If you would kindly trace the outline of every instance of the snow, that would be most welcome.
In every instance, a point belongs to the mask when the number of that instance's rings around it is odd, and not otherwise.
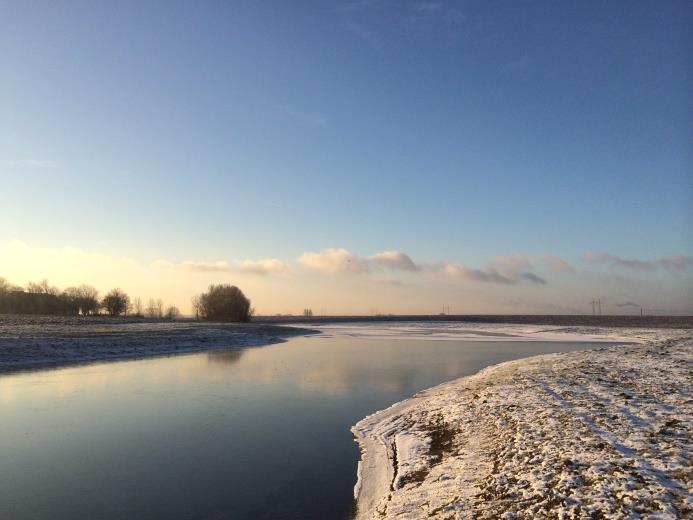
[[[639,343],[584,351],[539,356],[488,367],[475,375],[440,385],[361,420],[352,430],[362,451],[355,494],[359,518],[639,518],[684,518],[693,515],[691,455],[693,341],[690,331],[647,329],[589,329],[568,327],[551,331],[557,335],[611,338]],[[521,332],[512,326],[492,327],[489,332]],[[531,335],[533,329],[522,326],[525,334]]]
[[[96,317],[88,318],[42,317],[0,315],[0,372],[96,362],[171,355],[217,349],[251,347],[276,343],[286,337],[311,333],[305,329],[269,325],[206,323],[191,321],[152,321],[102,318]]]
[[[329,324],[310,324],[311,328],[328,334],[367,339],[405,339],[421,341],[458,341],[462,340],[485,341],[575,341],[580,342],[633,341],[631,336],[627,337],[619,334],[619,329],[608,329],[546,326],[519,324],[490,324],[455,322],[432,322],[385,322],[381,324],[369,323]],[[642,333],[647,335],[648,331],[643,328]]]

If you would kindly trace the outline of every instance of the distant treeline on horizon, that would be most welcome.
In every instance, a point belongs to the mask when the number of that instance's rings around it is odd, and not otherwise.
[[[98,290],[88,285],[83,284],[77,287],[69,287],[63,290],[53,286],[45,279],[39,282],[30,282],[24,287],[13,285],[7,282],[5,278],[0,277],[0,313],[13,314],[80,316],[91,316],[105,314],[112,316],[125,315],[155,318],[166,318],[173,319],[180,316],[180,312],[176,307],[172,306],[165,308],[161,299],[156,300],[150,299],[148,305],[144,307],[140,298],[131,299],[126,293],[119,289],[112,289],[103,298],[99,300]]]
[[[145,308],[140,298],[131,299],[125,292],[118,288],[111,290],[100,300],[97,289],[86,284],[61,290],[51,284],[45,279],[39,282],[29,282],[26,288],[10,284],[5,278],[0,277],[0,314],[56,315],[63,316],[91,316],[103,314],[114,317],[119,316],[128,316],[167,319],[178,319],[181,314],[178,308],[174,306],[165,307],[161,299],[150,299]],[[211,285],[207,291],[193,297],[192,302],[195,318],[214,321],[249,322],[254,312],[249,300],[238,287],[227,284]]]

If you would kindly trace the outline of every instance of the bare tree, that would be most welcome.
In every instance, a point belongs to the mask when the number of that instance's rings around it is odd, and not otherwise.
[[[313,317],[314,314],[313,313],[312,309],[308,308],[307,308],[303,310],[303,316],[309,318]]]
[[[180,312],[178,308],[174,306],[169,306],[166,311],[165,316],[168,319],[178,319],[180,316]]]
[[[82,283],[78,289],[78,294],[81,313],[84,315],[92,315],[97,313],[99,308],[98,295],[98,291],[93,287]]]
[[[50,285],[47,279],[43,279],[42,281],[38,282],[28,282],[26,292],[34,294],[47,294],[51,295],[56,296],[60,294],[60,290],[56,287]]]
[[[141,317],[143,314],[143,307],[141,298],[138,297],[134,299],[133,304],[133,310],[134,316]]]
[[[24,292],[24,288],[19,286],[14,285],[9,282],[4,278],[0,276],[0,294],[6,294],[12,292]]]
[[[159,297],[156,302],[156,307],[157,317],[159,318],[163,318],[164,314],[164,307],[163,302]]]
[[[157,307],[156,302],[155,300],[150,298],[146,307],[145,312],[146,317],[151,318],[156,318],[157,316]]]
[[[191,298],[192,308],[193,314],[195,315],[195,319],[199,320],[200,318],[201,303],[201,299],[200,295],[196,295]]]
[[[103,299],[101,304],[102,306],[110,316],[118,316],[122,314],[126,314],[130,305],[130,300],[127,294],[120,289],[116,288],[111,290]]]

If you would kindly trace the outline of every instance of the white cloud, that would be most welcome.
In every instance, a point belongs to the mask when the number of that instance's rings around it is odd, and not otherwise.
[[[209,262],[205,261],[185,261],[178,263],[163,259],[154,260],[150,265],[151,267],[157,269],[177,269],[195,272],[225,272],[230,271],[231,267],[229,263],[225,261],[213,261]]]
[[[162,259],[146,263],[119,255],[102,244],[84,249],[73,247],[33,247],[17,240],[0,245],[0,274],[13,284],[20,285],[45,278],[60,288],[86,283],[95,286],[102,294],[113,287],[120,287],[132,296],[159,298],[184,310],[189,310],[190,296],[204,290],[207,284],[228,281],[238,284],[263,312],[296,312],[309,305],[333,314],[367,312],[376,307],[387,312],[431,312],[441,300],[451,302],[459,312],[506,312],[509,308],[497,299],[514,295],[529,299],[525,304],[518,303],[516,310],[562,312],[571,305],[581,312],[590,310],[588,303],[594,296],[613,303],[613,310],[637,312],[636,304],[649,312],[691,313],[690,284],[680,282],[682,276],[688,277],[693,269],[691,256],[663,256],[652,260],[636,260],[592,253],[591,260],[617,266],[611,272],[579,271],[579,275],[562,276],[573,268],[560,258],[547,255],[514,255],[498,257],[478,268],[453,261],[430,264],[419,262],[400,251],[384,251],[367,256],[359,256],[343,248],[305,253],[297,262],[285,264],[276,258],[236,261],[174,261]],[[545,274],[559,272],[549,286],[543,285]],[[645,276],[629,277],[619,272],[628,270]],[[681,276],[661,277],[655,275],[670,272]],[[333,274],[333,278],[327,281],[319,272]],[[305,266],[305,270],[292,271],[296,265]],[[567,307],[550,307],[559,302]],[[273,284],[274,276],[283,277]]]
[[[210,262],[200,261],[185,261],[180,264],[184,269],[195,272],[229,272],[231,269],[231,265],[225,261],[214,261]]]
[[[545,279],[531,272],[518,269],[519,263],[512,265],[511,269],[503,271],[496,267],[492,266],[483,269],[475,268],[470,268],[460,264],[453,264],[449,263],[442,266],[442,272],[451,277],[459,280],[476,282],[512,285],[524,281],[536,284],[543,285],[547,283]]]
[[[631,259],[621,257],[605,253],[597,253],[589,251],[583,255],[583,259],[589,262],[596,263],[607,263],[611,265],[628,269],[643,271],[652,271],[658,269],[664,269],[670,271],[684,271],[693,265],[693,257],[690,256],[678,255],[649,260]]]
[[[372,263],[387,269],[399,270],[413,272],[419,271],[419,267],[414,263],[408,255],[402,252],[393,250],[389,250],[369,256],[368,260]]]
[[[543,278],[531,272],[525,272],[521,274],[521,276],[524,280],[531,282],[530,283],[543,285],[547,284],[547,281]]]
[[[548,267],[551,271],[560,272],[574,272],[575,270],[569,263],[562,259],[558,257],[550,255],[545,255],[540,257],[540,258]]]
[[[246,260],[236,263],[235,270],[242,273],[258,275],[282,274],[288,272],[289,267],[278,259],[267,259],[263,260]]]
[[[353,254],[345,248],[330,248],[319,252],[306,252],[299,258],[299,262],[307,268],[329,274],[350,273],[360,273],[369,272],[370,268],[367,261]]]
[[[513,255],[509,256],[497,256],[491,264],[501,270],[519,271],[543,267],[547,268],[551,271],[556,272],[575,272],[574,268],[567,262],[559,257],[551,255]]]
[[[299,262],[306,267],[318,271],[329,274],[347,274],[366,273],[376,270],[385,270],[415,272],[421,270],[406,253],[394,250],[385,251],[366,257],[359,256],[344,248],[331,248],[318,252],[306,252],[299,258]]]
[[[523,270],[530,269],[534,266],[529,256],[516,255],[514,256],[498,256],[491,262],[491,266],[495,269],[502,271],[515,273]]]
[[[485,268],[473,268],[458,263],[446,262],[431,265],[417,264],[406,253],[395,250],[388,250],[365,257],[361,257],[344,248],[332,248],[317,252],[305,252],[298,261],[307,268],[327,274],[358,274],[388,271],[398,271],[402,272],[443,274],[459,280],[510,285],[525,282],[540,285],[548,283],[543,277],[534,272],[535,268],[544,266],[551,270],[572,270],[569,264],[558,257],[550,256],[498,256]]]
[[[192,272],[207,273],[219,273],[234,272],[243,274],[260,275],[281,274],[288,271],[289,267],[278,259],[246,260],[231,263],[223,260],[217,261],[185,261],[178,263],[171,262],[163,259],[155,260],[151,265],[153,268],[166,269],[178,269]]]

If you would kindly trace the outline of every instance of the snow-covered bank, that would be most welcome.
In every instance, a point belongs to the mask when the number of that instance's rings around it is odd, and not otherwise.
[[[208,323],[189,321],[152,321],[90,318],[36,317],[0,315],[0,372],[51,367],[103,361],[109,361],[171,355],[226,348],[236,348],[265,345],[277,342],[289,337],[314,332],[306,329],[269,325]]]
[[[352,430],[363,451],[355,491],[359,518],[625,518],[647,513],[653,518],[685,518],[693,514],[691,454],[691,436],[693,421],[693,341],[689,330],[593,330],[564,327],[565,333],[627,339],[641,344],[541,356],[491,366],[473,376],[446,383],[363,419]]]

